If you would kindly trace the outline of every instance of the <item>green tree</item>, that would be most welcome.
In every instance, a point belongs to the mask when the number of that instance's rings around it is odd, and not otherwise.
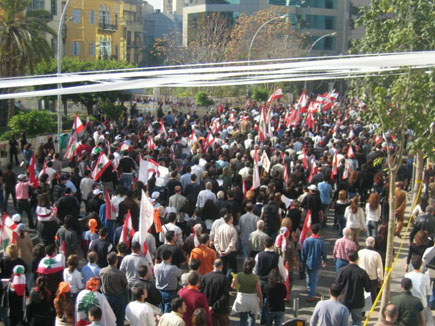
[[[21,76],[28,72],[33,73],[36,64],[42,60],[48,60],[52,55],[51,48],[45,37],[47,33],[53,35],[57,34],[52,29],[48,27],[47,22],[51,17],[50,13],[43,11],[29,11],[30,0],[0,0],[0,77],[8,77]],[[8,121],[14,114],[14,102],[10,99],[8,110]]]
[[[262,87],[256,87],[253,92],[253,99],[258,102],[266,101],[267,100],[269,95],[268,94],[268,90]]]
[[[435,117],[435,99],[431,95],[435,86],[433,72],[428,73],[423,70],[404,70],[392,75],[385,75],[366,78],[354,84],[354,92],[367,102],[368,110],[363,116],[370,121],[375,121],[379,123],[379,133],[392,147],[387,153],[386,166],[389,173],[389,213],[388,238],[385,268],[387,272],[392,266],[395,226],[396,221],[394,213],[395,205],[394,186],[398,169],[402,163],[405,143],[408,129],[412,130],[413,136],[410,140],[410,147],[419,157],[416,161],[422,160],[423,154],[430,156],[434,154],[432,150],[435,135],[428,133],[429,128]],[[373,0],[366,6],[361,9],[361,14],[357,21],[357,25],[365,27],[365,36],[352,44],[352,53],[375,53],[417,51],[431,50],[435,49],[435,10],[433,1],[427,0],[405,0],[399,1]],[[390,277],[384,289],[381,305],[381,311],[385,308],[390,296]],[[389,138],[392,133],[395,137]],[[421,180],[421,176],[415,179]]]
[[[51,133],[56,131],[56,117],[54,113],[45,111],[30,110],[32,111],[22,112],[13,116],[8,123],[8,131],[2,135],[2,139],[9,139],[11,135],[18,136],[25,130],[27,137],[31,137],[39,135]]]
[[[110,60],[81,61],[77,58],[69,58],[67,57],[62,59],[62,72],[67,73],[89,71],[99,71],[128,68],[133,68],[134,66],[128,63],[122,61]],[[113,92],[86,93],[66,95],[62,96],[62,99],[64,107],[64,115],[67,116],[67,101],[70,100],[74,102],[83,104],[86,108],[89,115],[94,115],[93,106],[104,99],[108,99],[113,103],[118,100],[122,102],[130,99],[130,95],[127,93],[117,91]],[[57,71],[57,63],[55,59],[46,62],[42,62],[36,67],[35,72],[38,74],[55,74]],[[68,87],[73,86],[85,85],[91,83],[73,83],[67,85]],[[55,85],[47,85],[43,88],[51,88],[56,87]],[[50,97],[48,98],[54,100],[56,97]]]
[[[195,97],[197,105],[200,106],[208,106],[213,104],[214,102],[213,100],[209,98],[208,93],[203,91],[199,91],[201,92],[196,93]]]

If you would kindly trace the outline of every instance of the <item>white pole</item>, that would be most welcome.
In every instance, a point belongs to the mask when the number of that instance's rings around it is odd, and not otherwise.
[[[67,0],[63,8],[60,19],[58,27],[57,36],[57,77],[60,77],[61,73],[61,69],[62,49],[63,49],[62,44],[62,29],[65,19],[66,11],[71,0]],[[62,128],[61,100],[62,102],[61,94],[57,94],[57,113],[58,135],[58,152],[60,153],[61,148],[60,147],[60,135]],[[62,88],[62,84],[58,83],[58,89]]]

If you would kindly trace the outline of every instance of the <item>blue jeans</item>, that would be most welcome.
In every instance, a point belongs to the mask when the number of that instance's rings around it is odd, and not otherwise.
[[[126,305],[127,303],[126,296],[124,295],[119,296],[105,295],[107,300],[111,307],[116,317],[116,325],[119,326],[124,326],[125,312]]]
[[[362,308],[358,308],[360,309],[350,309],[351,316],[352,320],[352,326],[361,326],[362,322]]]
[[[248,256],[248,247],[249,245],[248,240],[244,241],[246,240],[241,240],[242,253],[243,261],[245,261]]]
[[[240,326],[253,326],[255,325],[255,321],[254,316],[252,313],[246,312],[241,312],[240,315]]]
[[[283,311],[277,311],[275,312],[267,312],[266,315],[266,325],[269,326],[273,326],[271,325],[278,326],[282,326],[283,321],[285,314],[285,312]]]
[[[175,298],[177,297],[177,291],[164,291],[160,290],[160,292],[162,296],[162,302],[161,307],[160,307],[163,313],[171,312],[171,301]]]
[[[4,326],[9,326],[9,325],[8,308],[0,307],[0,316],[3,322]]]
[[[308,298],[312,298],[315,294],[317,287],[320,273],[320,269],[313,270],[308,268],[306,269],[307,273],[307,277],[306,280],[309,293],[308,294]]]
[[[378,222],[372,221],[368,221],[367,224],[367,237],[371,237],[369,236],[376,238],[377,234]]]
[[[337,258],[336,265],[336,272],[338,273],[340,268],[345,266],[349,264],[350,263],[346,260],[342,260],[344,259]]]
[[[339,228],[339,237],[342,237],[343,235],[343,229],[345,228],[346,222],[344,215],[340,214],[336,214],[337,221]]]

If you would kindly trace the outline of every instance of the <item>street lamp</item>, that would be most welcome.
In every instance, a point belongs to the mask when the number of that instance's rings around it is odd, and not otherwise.
[[[63,24],[65,19],[66,11],[71,0],[67,0],[63,8],[60,19],[58,27],[57,36],[57,76],[59,79],[61,74],[62,42],[62,35],[61,33]],[[60,147],[60,135],[62,128],[61,105],[61,95],[62,94],[58,93],[57,98],[57,113],[58,135],[58,152],[60,153],[61,148]],[[62,84],[58,82],[58,90],[62,89]]]
[[[321,40],[327,37],[334,36],[336,35],[336,32],[332,32],[332,33],[327,34],[320,37],[316,40],[314,41],[309,50],[307,54],[307,57],[309,57],[311,53],[311,52],[316,44]],[[306,90],[307,82],[307,80],[305,80],[304,83],[304,90]]]

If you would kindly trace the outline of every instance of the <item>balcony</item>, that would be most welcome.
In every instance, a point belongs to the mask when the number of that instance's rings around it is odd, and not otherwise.
[[[118,27],[118,25],[109,24],[100,22],[99,25],[99,32],[107,32],[112,33],[117,31]]]

